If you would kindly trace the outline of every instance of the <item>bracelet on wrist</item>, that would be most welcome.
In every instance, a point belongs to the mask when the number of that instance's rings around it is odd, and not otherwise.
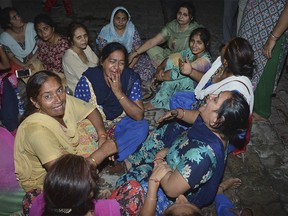
[[[156,178],[149,178],[149,181],[154,181],[155,183],[159,183],[160,181]]]
[[[98,164],[94,158],[90,157],[89,158],[97,168]]]
[[[280,37],[275,36],[271,30],[270,35],[270,36],[276,40],[278,40]]]
[[[119,101],[125,98],[124,97],[124,96],[121,97],[117,100]]]
[[[177,111],[179,110],[175,109],[171,111],[171,116],[175,118],[176,117],[177,117],[179,112]]]
[[[150,198],[148,199],[155,201],[159,198],[155,197],[157,198],[151,197],[148,195],[146,195],[146,198]]]
[[[98,138],[107,138],[107,134],[102,134],[98,136],[100,137]]]
[[[164,161],[164,158],[158,157],[156,159],[155,157],[153,161],[160,160]]]

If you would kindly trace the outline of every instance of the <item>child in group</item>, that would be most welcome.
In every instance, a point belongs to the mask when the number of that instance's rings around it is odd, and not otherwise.
[[[211,66],[212,62],[212,58],[209,51],[210,41],[210,35],[209,31],[205,28],[198,28],[191,32],[189,39],[189,48],[178,53],[172,54],[161,63],[158,67],[152,83],[162,82],[162,83],[154,98],[144,106],[147,110],[155,108],[162,108],[169,109],[169,104],[170,98],[174,93],[179,92],[193,92],[197,84],[191,77],[190,75],[182,74],[179,69],[179,60],[187,62],[191,62],[190,63],[193,69],[192,74],[194,70],[200,72],[204,74]]]

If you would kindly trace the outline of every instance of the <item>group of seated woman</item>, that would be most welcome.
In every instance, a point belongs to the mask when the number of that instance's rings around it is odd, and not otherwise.
[[[55,73],[44,71],[34,74],[27,83],[27,94],[29,99],[26,119],[21,124],[16,135],[15,148],[15,168],[16,174],[22,186],[26,192],[25,199],[26,208],[31,205],[33,198],[42,191],[44,178],[59,157],[67,153],[85,156],[94,169],[106,158],[119,152],[114,156],[120,160],[127,159],[126,164],[130,166],[128,172],[118,179],[117,184],[118,188],[112,197],[120,203],[120,210],[124,206],[124,211],[131,211],[128,200],[123,198],[123,190],[135,191],[135,199],[142,200],[134,210],[140,212],[146,206],[155,206],[158,216],[180,195],[184,193],[188,200],[200,208],[212,203],[223,175],[228,148],[248,127],[252,94],[249,94],[249,82],[241,75],[250,74],[253,68],[253,52],[248,42],[238,37],[228,43],[222,52],[220,65],[224,67],[219,77],[220,70],[216,70],[210,84],[206,89],[211,88],[222,82],[221,85],[204,98],[193,100],[194,109],[186,110],[180,107],[167,112],[159,121],[164,124],[154,130],[146,140],[148,123],[143,120],[143,106],[139,81],[139,75],[125,67],[128,55],[124,46],[116,42],[110,43],[104,47],[100,60],[100,66],[86,71],[77,85],[75,93],[81,97],[94,104],[90,104],[65,94],[61,80]],[[160,184],[162,188],[158,190],[158,202],[156,197],[147,196],[147,187],[151,180]],[[113,114],[123,115],[116,127],[106,127],[108,120],[113,120]],[[161,177],[149,178],[153,169],[153,163],[158,167]],[[122,140],[126,138],[125,132],[131,135],[139,142],[128,143]],[[96,74],[98,79],[103,81],[94,86],[90,83],[96,80],[90,74]],[[230,82],[240,83],[240,85],[226,86],[225,80],[230,78]],[[89,119],[96,131],[87,123],[82,122],[85,118]],[[146,130],[141,131],[138,126],[128,127],[136,123]],[[121,124],[127,117],[130,123]],[[87,131],[94,135],[87,137]],[[60,210],[66,206],[59,206]],[[183,122],[188,123],[182,127]],[[169,120],[167,124],[163,122]],[[111,138],[115,138],[115,143]]]
[[[196,23],[194,15],[194,8],[187,3],[183,3],[178,10],[176,19],[170,23],[157,35],[143,44],[127,10],[123,7],[114,8],[109,24],[103,28],[97,39],[97,46],[101,50],[99,59],[88,45],[88,32],[83,24],[73,23],[69,26],[68,40],[55,32],[55,26],[47,15],[40,15],[35,18],[34,27],[41,40],[34,43],[38,48],[35,54],[45,66],[29,78],[26,85],[27,107],[16,135],[14,149],[15,174],[25,192],[23,203],[24,214],[28,215],[32,205],[31,215],[91,215],[153,215],[170,214],[172,207],[185,196],[191,204],[191,210],[201,215],[199,208],[209,205],[213,200],[224,173],[226,157],[232,146],[243,149],[247,143],[253,103],[253,92],[250,80],[253,68],[253,52],[249,43],[241,38],[232,39],[223,49],[220,56],[213,64],[209,52],[209,31]],[[111,195],[109,201],[97,199],[97,183],[96,172],[102,162],[108,158],[112,160],[125,161],[128,171],[118,179],[115,190]],[[149,124],[144,118],[145,107],[142,100],[141,81],[151,79],[155,71],[148,56],[149,55],[157,69],[152,82],[162,82],[156,96],[145,108],[159,107],[169,109],[159,120],[160,125],[148,135]],[[23,22],[17,13],[12,18],[10,13],[10,21]],[[74,96],[65,93],[65,79]],[[170,51],[156,46],[166,41]],[[103,206],[112,205],[110,214]],[[54,57],[48,53],[57,53],[56,61],[51,61]],[[143,65],[150,70],[143,72]],[[148,55],[140,55],[149,49]],[[41,51],[48,54],[41,57]]]

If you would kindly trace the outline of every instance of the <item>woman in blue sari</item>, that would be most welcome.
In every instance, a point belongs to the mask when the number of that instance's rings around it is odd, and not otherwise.
[[[85,101],[96,105],[102,116],[105,126],[108,131],[108,135],[115,138],[118,146],[118,161],[122,161],[135,151],[140,144],[145,140],[148,134],[148,125],[147,121],[143,119],[144,115],[144,109],[142,99],[142,95],[139,75],[131,69],[127,67],[128,59],[128,54],[126,48],[121,44],[117,42],[113,42],[108,44],[103,48],[100,59],[100,66],[91,68],[84,72],[77,85],[75,91],[75,96]]]
[[[193,203],[200,208],[208,205],[213,201],[220,183],[223,176],[227,152],[227,148],[229,141],[233,140],[238,132],[247,129],[249,116],[249,106],[244,97],[240,94],[236,92],[225,91],[219,94],[211,95],[206,98],[206,104],[200,107],[199,110],[189,110],[177,109],[167,112],[160,120],[161,123],[165,120],[171,120],[175,118],[193,125],[186,133],[186,131],[175,138],[173,138],[181,129],[180,127],[176,128],[172,123],[161,126],[164,130],[159,129],[150,134],[140,149],[128,158],[132,166],[118,181],[117,184],[119,186],[123,183],[133,179],[139,181],[147,194],[148,182],[153,181],[160,182],[161,188],[158,192],[156,207],[157,215],[160,215],[162,211],[175,201],[180,194],[185,194],[189,202]],[[165,169],[167,171],[161,179],[151,179],[151,175],[153,168],[163,161],[167,163],[170,169]],[[149,194],[145,199],[149,199]]]

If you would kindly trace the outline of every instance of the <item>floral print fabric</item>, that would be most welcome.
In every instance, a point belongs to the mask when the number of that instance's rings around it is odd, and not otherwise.
[[[68,40],[62,37],[53,45],[48,45],[48,43],[41,40],[38,41],[38,56],[39,60],[43,63],[46,69],[52,71],[60,73],[64,73],[64,71],[62,65],[62,59],[64,54],[69,47]]]

